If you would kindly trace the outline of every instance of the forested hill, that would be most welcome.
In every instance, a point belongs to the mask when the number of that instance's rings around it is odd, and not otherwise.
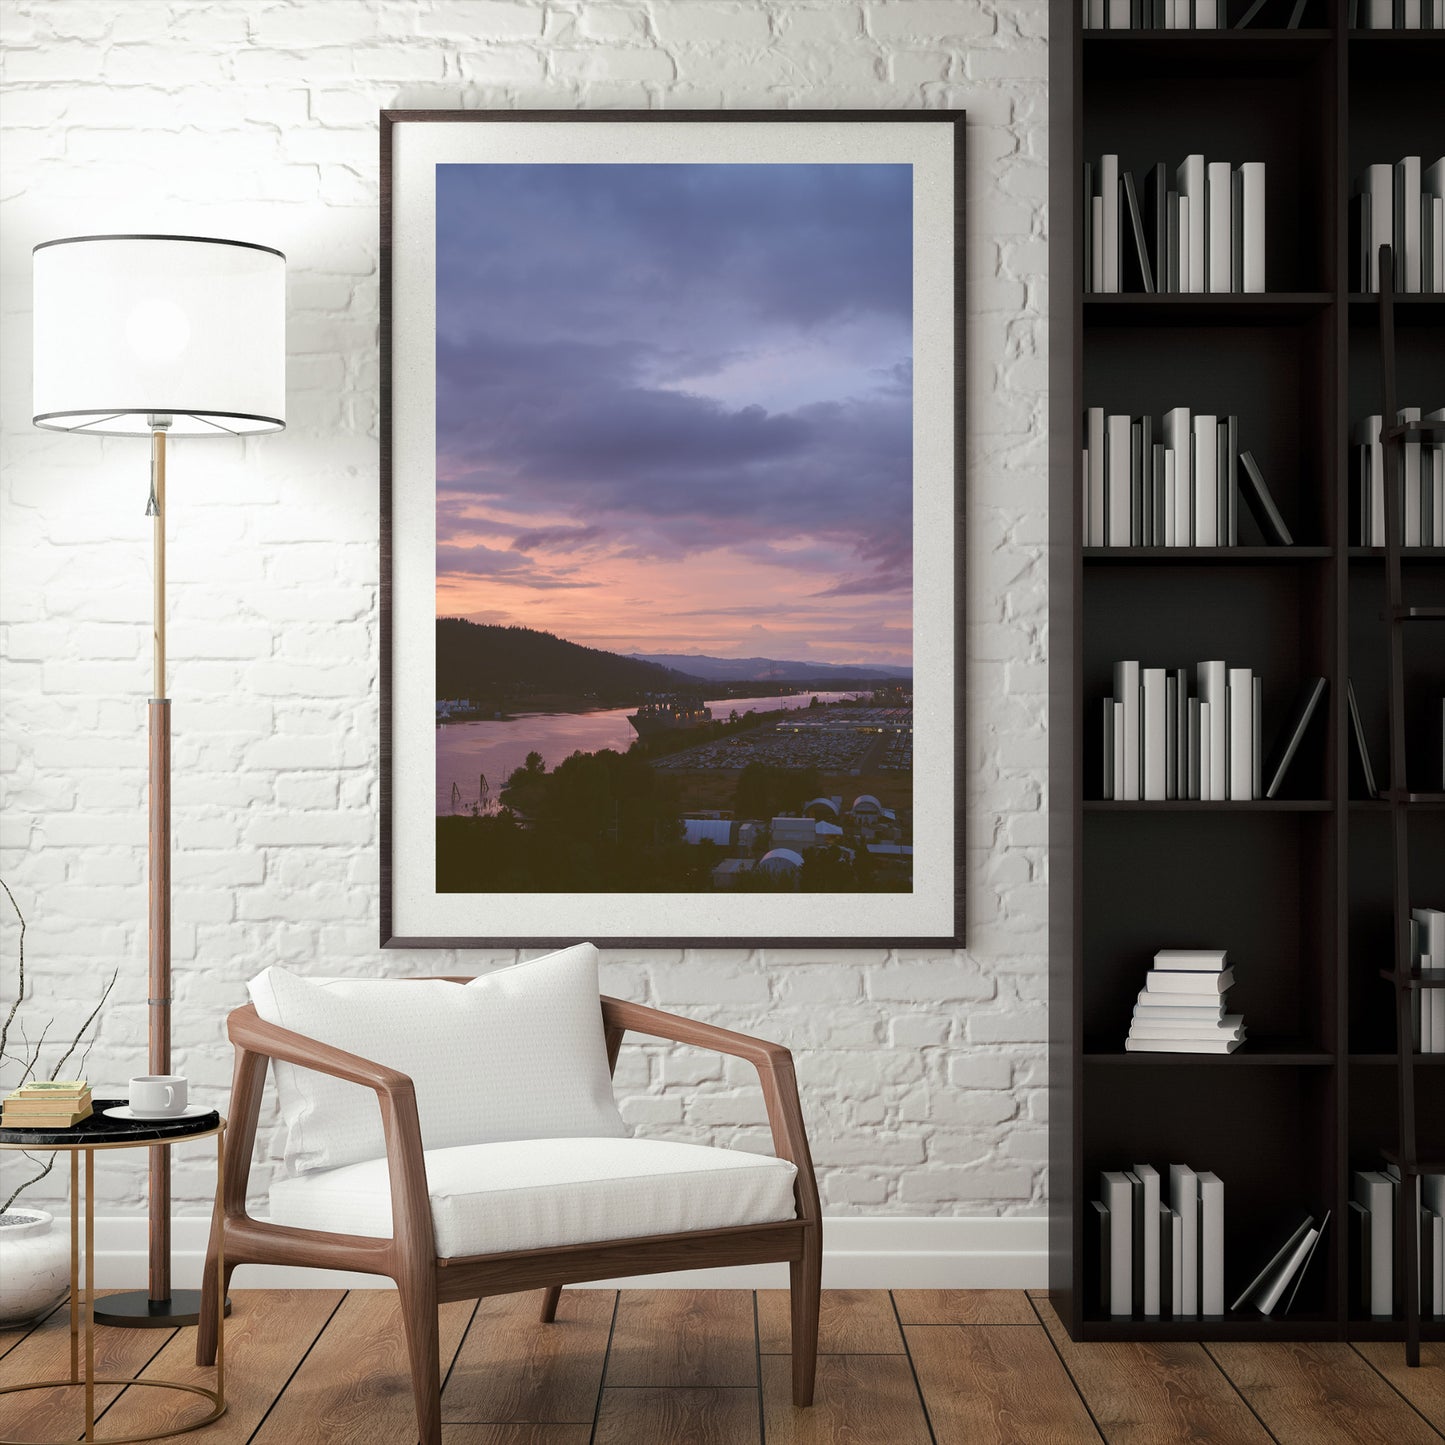
[[[592,700],[620,705],[638,702],[645,693],[665,693],[697,681],[686,674],[662,666],[569,642],[548,633],[522,627],[475,624],[460,618],[439,618],[436,624],[437,696],[501,701],[543,697]]]

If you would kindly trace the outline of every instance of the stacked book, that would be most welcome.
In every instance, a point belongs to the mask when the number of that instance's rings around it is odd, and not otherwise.
[[[1349,0],[1347,23],[1350,29],[1385,30],[1445,30],[1445,0]]]
[[[1445,156],[1422,168],[1419,156],[1408,156],[1392,164],[1370,164],[1359,179],[1352,202],[1351,230],[1357,285],[1362,292],[1379,291],[1379,247],[1389,244],[1393,254],[1393,289],[1398,292],[1445,293]]]
[[[92,1115],[92,1097],[86,1081],[33,1081],[6,1095],[0,1113],[0,1127],[8,1129],[42,1129],[51,1130],[71,1127]]]
[[[1235,977],[1224,950],[1198,949],[1164,949],[1155,953],[1153,965],[1138,996],[1125,1045],[1127,1052],[1228,1054],[1236,1050],[1246,1037],[1242,1014],[1228,1014],[1225,996]]]
[[[1414,967],[1445,971],[1445,910],[1426,908],[1411,909],[1411,951]],[[1415,1048],[1422,1053],[1445,1054],[1445,988],[1413,989],[1415,1016]]]
[[[1106,414],[1102,407],[1090,407],[1085,411],[1081,474],[1082,533],[1084,546],[1207,547],[1237,546],[1239,542],[1239,502],[1242,497],[1266,545],[1292,545],[1294,540],[1250,450],[1240,451],[1238,417],[1192,413],[1188,407],[1171,408],[1157,425],[1154,417]]]
[[[1407,440],[1398,446],[1402,470],[1396,479],[1402,546],[1445,546],[1445,442]],[[1355,428],[1356,457],[1355,524],[1359,545],[1383,547],[1386,539],[1384,456],[1381,414],[1367,415]],[[1445,422],[1445,406],[1423,414],[1418,406],[1399,409],[1397,419],[1400,423]]]
[[[1190,155],[1172,174],[1163,162],[1148,170],[1141,190],[1132,171],[1121,171],[1117,154],[1103,154],[1097,164],[1085,162],[1083,181],[1084,289],[1089,292],[1204,293],[1252,293],[1265,291],[1265,163],[1207,162],[1203,155]]]
[[[1102,1198],[1093,1204],[1099,1274],[1098,1285],[1102,1306],[1111,1316],[1147,1318],[1221,1317],[1224,1312],[1224,1187],[1217,1175],[1174,1164],[1168,1170],[1168,1200],[1163,1199],[1163,1181],[1156,1167],[1140,1163],[1130,1170],[1102,1172]]]
[[[1395,1308],[1395,1224],[1402,1177],[1397,1165],[1378,1171],[1355,1171],[1351,1199],[1349,1207],[1357,1289],[1354,1305],[1357,1313],[1380,1318],[1393,1319]],[[1445,1318],[1445,1175],[1420,1175],[1417,1195],[1421,1314]]]

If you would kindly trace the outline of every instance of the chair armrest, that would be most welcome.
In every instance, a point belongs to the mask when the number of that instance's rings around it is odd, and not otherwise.
[[[228,1015],[228,1033],[242,1058],[247,1054],[283,1061],[372,1089],[378,1095],[391,1190],[395,1247],[430,1259],[434,1254],[433,1232],[422,1142],[413,1081],[405,1073],[263,1020],[250,1003]],[[249,1126],[236,1137],[239,1145],[244,1138],[245,1157],[238,1181],[243,1213],[245,1189],[255,1131],[255,1113],[260,1101],[260,1081],[258,1077],[249,1106]],[[231,1171],[228,1167],[227,1192],[231,1192]]]
[[[811,1222],[820,1219],[821,1211],[790,1050],[783,1045],[635,1003],[603,995],[601,1002],[610,1060],[614,1060],[623,1033],[628,1031],[707,1049],[746,1060],[757,1068],[776,1155],[793,1163],[798,1171],[796,1191],[800,1218]]]

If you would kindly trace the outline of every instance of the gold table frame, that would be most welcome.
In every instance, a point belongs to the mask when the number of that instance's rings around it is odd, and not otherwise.
[[[220,1210],[224,1191],[224,1135],[228,1123],[219,1115],[217,1125],[210,1130],[155,1138],[72,1144],[0,1142],[0,1150],[68,1152],[71,1156],[70,1231],[71,1246],[69,1308],[71,1378],[0,1387],[0,1396],[38,1389],[85,1387],[85,1431],[82,1440],[100,1445],[131,1445],[180,1435],[213,1423],[225,1413],[225,1284],[223,1235],[216,1229],[218,1244],[216,1264],[218,1322],[215,1389],[183,1382],[140,1378],[96,1377],[94,1356],[95,1302],[94,1269],[94,1153],[104,1150],[166,1146],[212,1137],[216,1138],[217,1166],[213,1216]],[[97,1384],[169,1389],[192,1393],[211,1402],[213,1409],[199,1420],[146,1434],[125,1436],[96,1436],[94,1389]],[[81,1288],[79,1206],[80,1156],[84,1154],[85,1280]],[[59,1441],[25,1441],[0,1437],[0,1445],[65,1445]],[[84,1373],[80,1368],[80,1341],[83,1315]]]

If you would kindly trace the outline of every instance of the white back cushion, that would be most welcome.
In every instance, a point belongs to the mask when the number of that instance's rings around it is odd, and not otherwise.
[[[582,944],[458,984],[437,980],[361,979],[308,980],[274,965],[253,980],[248,989],[259,1015],[268,1022],[396,1069],[412,1078],[425,1149],[526,1139],[627,1136],[613,1097],[600,1012],[596,948]],[[385,1147],[377,1095],[368,1088],[278,1060],[274,1066],[280,1106],[287,1128],[286,1164],[292,1176],[382,1157]]]

